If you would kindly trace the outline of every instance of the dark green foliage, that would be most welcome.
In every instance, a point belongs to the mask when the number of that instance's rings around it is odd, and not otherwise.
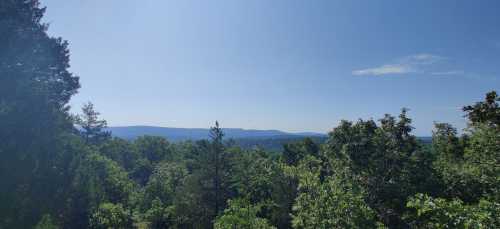
[[[296,143],[289,143],[284,145],[283,148],[284,146],[282,157],[285,163],[289,165],[297,165],[300,160],[301,160],[308,155],[318,157],[320,148],[318,144],[314,142],[311,138],[305,138],[305,139]]]
[[[306,136],[275,136],[277,137],[260,138],[252,137],[254,138],[247,137],[249,138],[237,138],[233,139],[235,145],[240,147],[244,149],[255,149],[259,148],[268,151],[269,154],[281,154],[284,149],[286,144],[287,145],[302,141]],[[325,136],[309,136],[307,137],[317,144],[322,144],[326,141],[327,137]]]
[[[146,186],[145,187],[145,196],[143,201],[144,209],[149,208],[154,200],[160,200],[163,204],[172,205],[175,199],[179,194],[180,188],[184,186],[188,175],[187,170],[181,164],[177,164],[173,163],[164,162],[158,165],[157,165]]]
[[[293,206],[293,219],[292,223],[294,228],[373,228],[377,226],[377,222],[374,211],[364,202],[364,189],[350,179],[346,173],[339,168],[333,175],[321,179],[321,169],[322,165],[321,161],[308,155],[297,167],[289,167],[288,169],[290,174],[297,177],[299,181],[298,190],[298,195]]]
[[[168,228],[173,226],[175,225],[174,218],[175,217],[174,212],[174,207],[172,206],[165,206],[165,204],[158,198],[157,198],[153,200],[151,205],[148,209],[144,215],[145,220],[149,221],[148,222],[148,227],[154,229]]]
[[[232,162],[231,186],[236,191],[236,195],[251,200],[253,203],[266,200],[271,198],[273,186],[273,182],[272,178],[274,173],[272,165],[272,161],[262,156],[261,157],[257,151],[245,151],[233,149],[232,152],[234,155]]]
[[[259,204],[261,207],[260,216],[267,217],[275,226],[282,227],[288,227],[290,224],[290,215],[292,206],[296,191],[296,183],[294,179],[284,175],[281,167],[274,159],[269,156],[267,152],[259,150],[241,150],[234,147],[231,151],[233,155],[232,159],[231,178],[231,188],[234,192],[232,196],[238,198],[243,198],[253,204]]]
[[[444,194],[448,197],[457,197],[468,203],[474,203],[485,197],[492,197],[498,200],[498,191],[500,183],[499,179],[500,169],[499,165],[500,151],[500,130],[496,122],[497,122],[500,116],[500,109],[497,103],[498,99],[495,92],[489,92],[486,97],[486,101],[477,103],[473,106],[468,106],[463,109],[468,112],[470,124],[464,135],[460,137],[456,136],[456,131],[447,124],[437,124],[434,136],[434,147],[439,155],[436,165],[438,171],[441,178],[447,187]]]
[[[415,227],[424,228],[499,228],[499,214],[500,206],[499,202],[500,172],[499,162],[500,154],[500,131],[498,127],[499,113],[498,99],[495,92],[489,92],[486,97],[486,101],[477,103],[472,106],[465,106],[464,111],[468,112],[469,127],[463,136],[458,137],[454,128],[447,124],[436,124],[436,130],[433,137],[433,145],[437,158],[435,162],[436,171],[446,188],[440,193],[444,198],[437,198],[423,194],[418,194],[410,199],[406,206],[415,210],[406,217]]]
[[[115,138],[110,140],[103,143],[99,148],[99,152],[108,158],[116,162],[126,170],[130,172],[130,171],[134,171],[140,167],[138,166],[142,163],[138,160],[142,159],[141,155],[138,151],[136,145],[128,141],[119,138]]]
[[[51,216],[47,214],[45,215],[43,215],[39,222],[38,222],[34,228],[37,229],[57,229],[59,228],[53,221]]]
[[[53,167],[60,164],[65,159],[60,150],[62,136],[72,131],[72,124],[69,117],[67,103],[79,87],[78,78],[68,71],[69,65],[69,53],[66,42],[59,38],[50,37],[47,33],[47,25],[40,22],[45,10],[41,8],[37,0],[22,1],[16,0],[5,0],[0,2],[0,154],[0,193],[0,227],[15,228],[24,228],[33,227],[45,212],[53,213],[57,210],[55,206],[65,184],[66,175],[63,167]]]
[[[433,132],[433,138],[432,143],[434,151],[439,152],[439,156],[445,157],[450,160],[463,158],[464,150],[467,140],[466,138],[459,138],[457,135],[457,130],[449,124],[445,123],[435,123],[435,129]]]
[[[500,170],[498,166],[500,155],[499,132],[496,128],[489,128],[483,125],[478,125],[470,134],[459,138],[459,146],[457,147],[455,143],[451,143],[447,144],[448,148],[454,149],[451,153],[448,151],[442,151],[435,163],[436,169],[446,187],[443,194],[449,197],[457,197],[467,202],[476,202],[485,195],[490,195],[498,192],[498,188],[499,184],[498,177]],[[439,142],[440,136],[436,135],[436,142]]]
[[[115,204],[121,203],[125,206],[129,206],[131,195],[136,189],[135,185],[128,177],[127,173],[115,162],[95,152],[90,151],[74,162],[74,177],[71,186],[71,193],[68,198],[68,209],[64,214],[65,227],[72,228],[81,228],[88,227],[89,223],[88,220],[93,212],[96,211],[101,203],[109,202]]]
[[[143,136],[134,141],[135,144],[140,154],[144,157],[151,163],[156,163],[162,160],[173,160],[173,155],[169,148],[170,144],[167,140],[161,137],[151,136]]]
[[[143,187],[147,182],[154,168],[154,166],[148,159],[144,158],[141,158],[136,161],[133,171],[130,173],[130,177]]]
[[[147,182],[149,178],[152,173],[154,168],[160,161],[165,160],[169,161],[173,160],[175,156],[174,156],[169,142],[165,139],[160,137],[150,136],[143,136],[136,139],[133,143],[133,145],[129,145],[126,150],[120,153],[122,157],[126,154],[130,157],[126,160],[122,159],[122,160],[127,161],[131,163],[128,167],[130,172],[130,176],[137,182],[141,185],[144,186]],[[133,161],[127,160],[131,158]]]
[[[186,186],[181,197],[183,203],[196,204],[196,208],[187,211],[183,209],[183,214],[187,215],[191,222],[186,223],[193,225],[200,223],[207,225],[212,224],[215,217],[223,211],[227,201],[231,196],[233,192],[230,181],[231,161],[232,154],[223,143],[223,133],[217,121],[215,126],[211,128],[210,135],[211,141],[198,141],[188,154],[188,158],[187,167],[190,174],[186,181]],[[196,220],[199,222],[193,222],[191,216],[201,216]]]
[[[500,99],[495,91],[492,91],[486,94],[485,101],[479,102],[473,105],[469,106],[465,106],[463,109],[466,113],[472,125],[481,123],[479,124],[487,125],[495,127],[500,127],[500,107],[498,103]]]
[[[216,120],[215,126],[210,129],[209,135],[212,141],[210,151],[212,152],[213,160],[213,167],[214,175],[213,179],[214,187],[213,186],[214,192],[214,210],[215,216],[219,214],[219,212],[222,208],[221,203],[223,204],[223,198],[221,190],[222,182],[223,182],[221,178],[223,176],[222,165],[224,162],[222,157],[224,152],[224,146],[222,142],[223,137],[223,133],[221,127],[220,129],[219,124]]]
[[[347,167],[349,173],[355,176],[356,180],[367,192],[366,199],[368,205],[376,211],[380,220],[389,227],[404,227],[406,223],[400,219],[405,210],[406,199],[421,189],[430,186],[426,184],[433,181],[431,164],[427,160],[415,137],[410,134],[412,127],[410,126],[411,120],[407,117],[405,108],[398,119],[388,115],[380,120],[380,127],[373,120],[365,121],[361,120],[355,124],[344,121],[330,133],[330,138],[327,143],[327,154],[333,161],[331,170],[335,171],[339,167]]]
[[[404,109],[398,119],[387,115],[377,123],[370,120],[353,123],[344,121],[332,131],[326,144],[320,145],[309,139],[285,145],[281,156],[275,156],[259,149],[245,150],[224,141],[218,122],[212,129],[210,141],[171,143],[160,137],[143,136],[132,142],[116,139],[103,139],[100,143],[85,144],[86,136],[67,134],[56,147],[58,155],[52,163],[61,167],[58,171],[65,175],[49,182],[59,182],[64,188],[58,192],[62,203],[42,210],[61,217],[38,219],[39,225],[58,226],[65,228],[262,228],[444,228],[455,226],[466,228],[498,226],[498,168],[499,136],[497,127],[488,124],[476,123],[470,127],[465,135],[458,137],[455,129],[447,124],[436,124],[432,144],[424,147],[411,132],[410,121]],[[60,211],[50,210],[59,207]]]
[[[460,199],[448,200],[440,198],[433,198],[423,194],[419,194],[409,200],[407,206],[417,212],[406,219],[411,222],[412,227],[417,228],[500,228],[500,204],[496,202],[492,202],[485,200],[481,200],[477,205],[465,205]]]
[[[248,229],[271,229],[276,228],[269,224],[267,220],[259,217],[257,215],[260,209],[260,205],[252,205],[249,201],[242,199],[235,199],[233,200],[229,200],[228,207],[221,216],[217,218],[214,224],[214,229],[231,229],[235,228]]]
[[[90,221],[90,228],[99,229],[123,229],[132,228],[132,223],[133,223],[131,215],[127,210],[125,210],[121,204],[104,203],[100,204],[96,211],[92,215]]]

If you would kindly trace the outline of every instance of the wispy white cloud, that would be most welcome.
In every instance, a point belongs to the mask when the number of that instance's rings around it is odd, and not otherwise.
[[[397,60],[393,63],[387,64],[377,67],[372,68],[360,69],[352,71],[352,74],[357,76],[368,75],[377,76],[395,74],[406,74],[420,72],[424,71],[424,66],[432,65],[437,63],[447,58],[436,55],[423,53],[404,57]]]
[[[383,66],[372,68],[365,69],[355,70],[351,73],[354,75],[374,75],[379,76],[377,75],[397,74],[403,74],[408,73],[413,71],[409,66],[399,65],[383,65]]]
[[[431,75],[443,76],[458,75],[462,75],[466,73],[462,70],[452,70],[450,71],[433,72],[432,71]]]
[[[447,58],[441,56],[430,54],[422,53],[424,54],[418,54],[409,56],[402,58],[400,62],[417,65],[424,65],[433,64],[443,60]]]

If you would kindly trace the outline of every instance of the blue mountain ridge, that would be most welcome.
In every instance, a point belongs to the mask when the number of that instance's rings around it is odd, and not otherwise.
[[[134,139],[140,136],[147,135],[164,137],[172,141],[195,140],[207,139],[209,135],[209,129],[205,128],[177,128],[169,127],[147,126],[117,126],[115,127],[108,127],[106,130],[111,132],[113,136],[126,139]],[[243,138],[284,138],[305,137],[309,136],[318,137],[323,137],[327,134],[311,132],[291,133],[278,130],[260,130],[236,128],[222,128],[226,138],[238,139]]]

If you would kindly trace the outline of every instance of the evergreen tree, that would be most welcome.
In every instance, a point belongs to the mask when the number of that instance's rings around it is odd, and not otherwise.
[[[214,210],[215,215],[217,215],[221,209],[221,199],[222,195],[221,190],[221,167],[222,159],[221,157],[224,152],[224,146],[222,141],[224,135],[217,120],[214,127],[211,127],[209,135],[212,141],[211,143],[211,147],[213,159],[214,175],[213,179],[214,187],[214,195],[215,199]]]
[[[79,132],[82,137],[87,144],[97,144],[101,143],[110,138],[110,132],[104,130],[107,128],[107,124],[106,120],[99,119],[100,112],[95,111],[94,106],[91,102],[87,102],[89,103],[84,104],[82,108],[82,114],[75,117],[75,123],[81,128]]]
[[[0,179],[2,183],[0,190],[0,227],[7,228],[32,228],[44,213],[50,213],[57,217],[56,209],[60,208],[63,189],[66,185],[65,178],[64,162],[67,155],[62,155],[60,149],[63,136],[73,129],[69,116],[67,103],[79,87],[79,79],[69,71],[69,58],[68,43],[60,38],[49,36],[47,32],[48,25],[41,22],[46,9],[41,7],[38,0],[1,0],[0,5],[0,138]]]

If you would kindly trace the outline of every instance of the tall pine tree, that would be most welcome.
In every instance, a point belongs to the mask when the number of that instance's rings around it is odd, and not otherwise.
[[[0,178],[1,182],[0,193],[0,214],[4,228],[25,228],[35,224],[40,218],[43,211],[53,207],[59,202],[54,199],[60,194],[55,188],[62,186],[58,180],[60,176],[62,167],[57,164],[57,144],[61,135],[73,129],[69,116],[67,104],[72,95],[76,93],[79,86],[78,78],[68,71],[69,65],[69,58],[68,43],[60,38],[52,37],[47,34],[48,25],[41,21],[45,11],[38,0],[1,0],[0,5],[0,137],[2,142],[0,146]]]

